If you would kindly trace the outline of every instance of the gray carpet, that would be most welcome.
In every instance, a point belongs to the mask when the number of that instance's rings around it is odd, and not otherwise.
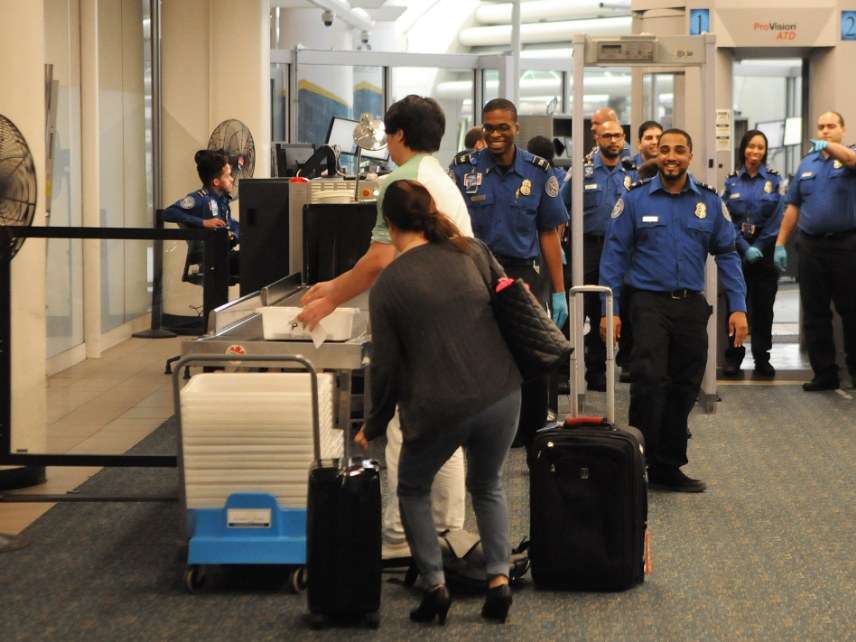
[[[654,572],[641,587],[622,593],[569,593],[537,591],[528,583],[516,593],[510,621],[505,627],[484,625],[478,616],[481,601],[475,597],[454,602],[447,627],[416,628],[406,618],[417,597],[397,583],[384,581],[381,631],[355,629],[312,632],[304,627],[305,598],[283,592],[284,574],[275,569],[254,569],[250,572],[216,571],[204,592],[189,596],[182,588],[181,530],[177,504],[63,504],[52,509],[25,532],[30,548],[0,556],[0,629],[4,640],[336,639],[341,637],[390,639],[481,639],[486,638],[619,640],[856,639],[856,555],[852,554],[856,519],[856,402],[835,393],[805,394],[796,386],[724,386],[717,415],[693,414],[688,472],[709,481],[708,493],[693,496],[651,492],[650,503]],[[111,470],[100,473],[80,489],[88,493],[168,493],[176,489],[176,470]],[[528,483],[521,451],[514,450],[505,474],[515,540],[528,531]],[[174,436],[169,423],[135,448],[141,452],[171,452]],[[621,407],[627,394],[623,386],[618,396]]]

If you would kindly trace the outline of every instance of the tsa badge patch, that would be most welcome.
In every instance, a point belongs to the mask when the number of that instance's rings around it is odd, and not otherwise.
[[[617,219],[622,213],[624,208],[624,204],[623,199],[619,199],[616,203],[610,215],[610,219]]]
[[[182,199],[179,203],[181,208],[187,210],[193,209],[195,205],[195,199],[190,194]]]
[[[554,198],[558,196],[559,192],[559,185],[557,177],[555,175],[551,175],[548,179],[546,183],[545,190],[548,196]]]
[[[723,201],[721,209],[723,217],[728,221],[731,222],[732,220],[728,209],[724,202]]]

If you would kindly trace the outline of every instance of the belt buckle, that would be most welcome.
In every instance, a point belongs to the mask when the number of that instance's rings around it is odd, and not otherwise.
[[[680,300],[686,298],[686,292],[685,288],[680,290],[677,290],[670,292],[670,297],[674,300]]]

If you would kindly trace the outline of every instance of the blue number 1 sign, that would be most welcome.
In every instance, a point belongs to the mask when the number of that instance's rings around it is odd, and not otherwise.
[[[710,9],[690,9],[690,16],[689,35],[700,35],[710,31]]]

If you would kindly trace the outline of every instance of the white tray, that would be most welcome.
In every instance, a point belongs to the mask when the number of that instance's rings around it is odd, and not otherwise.
[[[302,309],[298,307],[266,306],[255,310],[262,318],[264,340],[312,340],[310,334],[296,318]],[[327,333],[326,340],[339,341],[345,341],[353,337],[354,320],[358,312],[357,308],[338,308],[322,320],[321,324]]]

